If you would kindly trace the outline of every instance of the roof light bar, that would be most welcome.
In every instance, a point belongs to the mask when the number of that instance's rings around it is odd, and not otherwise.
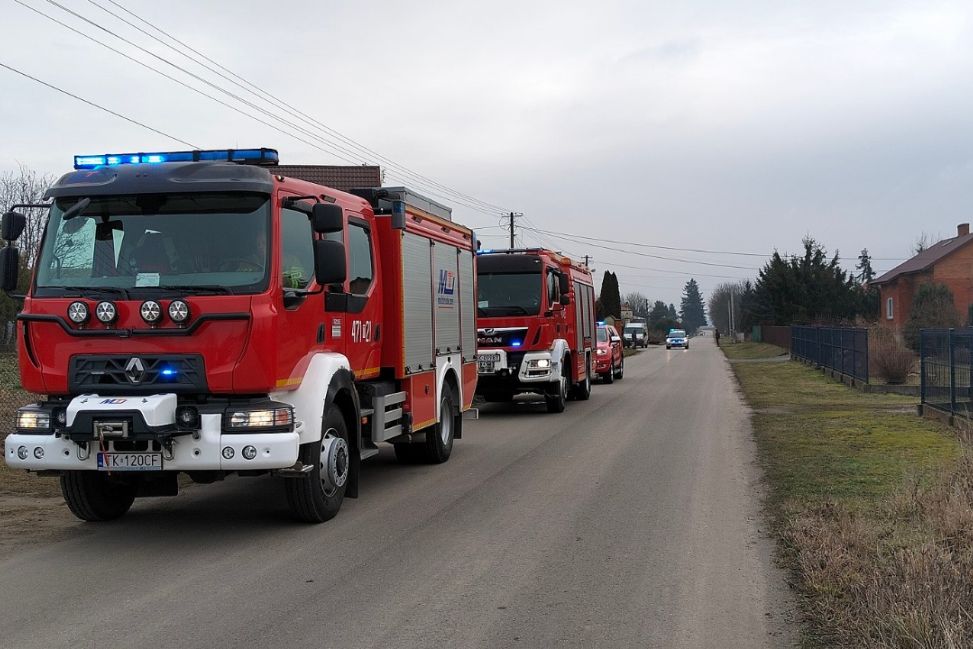
[[[242,149],[202,150],[167,152],[116,153],[100,155],[82,155],[74,156],[74,168],[78,170],[83,169],[92,169],[103,166],[112,166],[126,164],[155,164],[169,162],[219,161],[268,166],[278,165],[280,157],[275,149],[260,148],[258,149]]]

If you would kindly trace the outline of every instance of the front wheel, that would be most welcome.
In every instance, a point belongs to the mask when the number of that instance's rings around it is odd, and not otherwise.
[[[609,371],[603,376],[603,380],[605,384],[613,384],[616,374],[616,370],[614,360],[612,360]]]
[[[561,375],[559,383],[554,387],[555,393],[545,397],[548,413],[559,413],[565,410],[568,395],[569,377],[569,370],[567,362],[562,359],[561,368]]]
[[[616,374],[615,375],[615,379],[622,380],[624,377],[624,358],[622,358]]]
[[[340,509],[345,495],[352,460],[347,425],[338,408],[332,405],[326,409],[322,424],[322,438],[318,441],[302,445],[299,458],[303,464],[313,466],[313,470],[299,478],[289,478],[285,480],[286,495],[290,509],[297,519],[310,523],[322,523],[334,517]]]
[[[111,480],[107,474],[93,471],[68,471],[61,476],[60,485],[65,502],[76,517],[84,521],[98,522],[116,519],[127,513],[134,501],[137,489],[135,484]]]

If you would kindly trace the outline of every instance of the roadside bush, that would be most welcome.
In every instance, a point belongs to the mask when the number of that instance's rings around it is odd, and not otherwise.
[[[906,323],[903,332],[907,345],[914,350],[919,350],[921,330],[927,328],[951,328],[960,326],[960,318],[954,304],[954,298],[948,287],[942,284],[934,284],[930,283],[919,286],[914,298],[909,318]]]
[[[905,383],[914,367],[916,358],[914,353],[900,344],[891,330],[881,327],[870,330],[871,347],[870,354],[872,364],[877,375],[888,383],[893,385]]]

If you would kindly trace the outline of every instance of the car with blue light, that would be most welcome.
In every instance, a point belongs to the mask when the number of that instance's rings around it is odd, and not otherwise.
[[[685,330],[677,329],[670,329],[666,338],[666,349],[680,348],[689,350],[689,339]]]

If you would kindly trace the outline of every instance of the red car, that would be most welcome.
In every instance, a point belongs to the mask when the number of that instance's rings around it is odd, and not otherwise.
[[[624,372],[624,360],[622,339],[613,328],[603,324],[598,324],[596,331],[597,344],[595,370],[604,383],[612,383],[616,378],[622,380]]]

